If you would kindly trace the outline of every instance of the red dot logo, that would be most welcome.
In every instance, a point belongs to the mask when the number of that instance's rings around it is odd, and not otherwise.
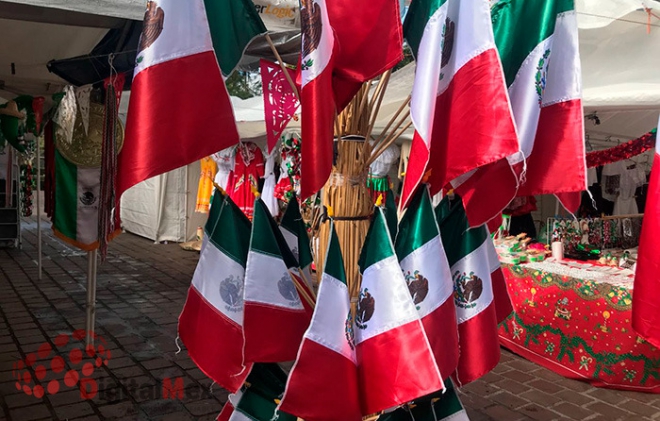
[[[95,379],[91,378],[96,370],[108,364],[111,352],[107,348],[107,342],[101,337],[92,332],[89,333],[95,340],[97,346],[84,344],[88,332],[82,329],[78,329],[69,335],[61,334],[54,338],[52,343],[46,342],[40,345],[36,352],[28,354],[25,358],[12,364],[12,376],[16,381],[15,386],[17,390],[22,391],[27,395],[40,399],[47,394],[52,395],[69,388],[77,388],[82,399],[93,399],[98,392],[98,385]],[[68,350],[62,349],[68,346]]]

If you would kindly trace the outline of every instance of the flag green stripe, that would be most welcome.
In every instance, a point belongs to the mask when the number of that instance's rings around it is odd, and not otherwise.
[[[411,202],[399,225],[399,233],[397,236],[395,250],[400,261],[415,250],[420,248],[425,244],[437,237],[439,233],[433,209],[427,188],[422,186],[413,197]]]
[[[492,8],[492,18],[495,40],[501,59],[506,79],[507,86],[511,86],[521,66],[532,51],[543,41],[554,33],[557,14],[576,9],[573,0],[500,0]]]
[[[367,268],[376,263],[394,255],[393,247],[383,212],[380,208],[376,207],[373,219],[369,228],[361,253],[358,263],[362,274]]]
[[[430,17],[449,0],[416,0],[411,3],[403,25],[404,36],[412,51],[414,56],[417,57],[417,52],[423,36],[425,29]]]
[[[333,223],[331,229],[331,237],[325,261],[324,272],[329,275],[347,285],[346,279],[343,259],[338,238]]]
[[[443,244],[447,246],[445,249],[449,265],[452,266],[460,260],[471,253],[483,244],[488,239],[488,232],[485,226],[469,229],[469,225],[462,201],[459,200],[449,211],[447,215],[439,222],[441,237]],[[438,207],[443,206],[442,202],[449,200],[446,196]],[[444,204],[445,208],[448,205]]]
[[[251,238],[250,249],[260,253],[283,259],[287,268],[296,267],[298,263],[289,248],[275,221],[271,215],[266,205],[261,198],[255,200],[253,219],[252,223],[253,227]]]
[[[236,408],[239,411],[245,415],[255,420],[261,421],[266,420],[271,420],[276,411],[277,405],[274,399],[279,398],[279,396],[272,396],[266,397],[254,392],[250,389],[247,389],[243,394]],[[278,410],[278,421],[296,421],[296,417]]]
[[[55,207],[53,221],[54,228],[69,239],[77,240],[77,189],[77,166],[67,160],[55,148],[55,182],[57,187],[55,190]]]
[[[385,203],[385,207],[384,211],[386,218],[389,231],[393,242],[394,242],[397,236],[398,232],[398,221],[397,208],[396,204],[394,200],[394,192],[389,188],[386,193],[387,194]]]
[[[221,209],[215,216],[215,220],[209,219],[206,226],[207,233],[210,243],[230,258],[245,268],[248,254],[251,229],[251,222],[227,195],[222,199],[225,204],[219,204],[214,197],[213,207]]]
[[[266,28],[258,14],[252,0],[204,0],[205,7],[213,46],[222,73],[226,78],[238,64],[246,47],[255,36],[266,32]]]
[[[219,217],[226,203],[224,194],[219,192],[220,191],[215,191],[211,199],[209,214],[207,221],[204,228],[205,234],[209,237],[217,223]]]

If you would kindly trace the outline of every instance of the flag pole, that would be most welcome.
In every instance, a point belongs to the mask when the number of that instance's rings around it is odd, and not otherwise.
[[[297,100],[300,101],[298,90],[291,77],[288,70],[285,65],[272,40],[270,34],[266,33],[265,38],[268,43],[280,66],[287,81],[292,89]]]
[[[36,204],[37,224],[37,243],[38,253],[37,257],[38,271],[38,280],[42,280],[42,241],[41,218],[41,203],[40,199],[41,193],[41,178],[40,145],[40,138],[38,135],[36,138],[36,150],[37,172]]]
[[[97,256],[97,250],[95,249],[87,252],[88,259],[87,282],[87,292],[86,315],[86,346],[94,346],[95,315],[96,286]]]

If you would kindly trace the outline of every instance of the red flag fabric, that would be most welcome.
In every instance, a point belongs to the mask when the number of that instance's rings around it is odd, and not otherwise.
[[[294,115],[300,104],[293,89],[286,78],[284,72],[280,66],[274,63],[261,59],[260,64],[262,81],[267,138],[268,152],[272,151],[286,126]],[[296,80],[296,72],[293,70],[287,69],[292,80]]]
[[[658,148],[659,144],[656,138],[656,147],[644,215],[634,287],[632,310],[632,321],[633,327],[638,334],[656,347],[660,347],[660,302],[657,298],[660,294],[660,244],[658,240],[660,236],[660,152]]]

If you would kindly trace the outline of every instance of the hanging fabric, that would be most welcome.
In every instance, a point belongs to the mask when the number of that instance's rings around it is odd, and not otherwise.
[[[200,213],[209,213],[211,195],[213,192],[213,184],[216,172],[217,172],[217,166],[214,160],[210,157],[205,157],[200,160],[200,164],[201,170],[196,203],[195,212]]]

